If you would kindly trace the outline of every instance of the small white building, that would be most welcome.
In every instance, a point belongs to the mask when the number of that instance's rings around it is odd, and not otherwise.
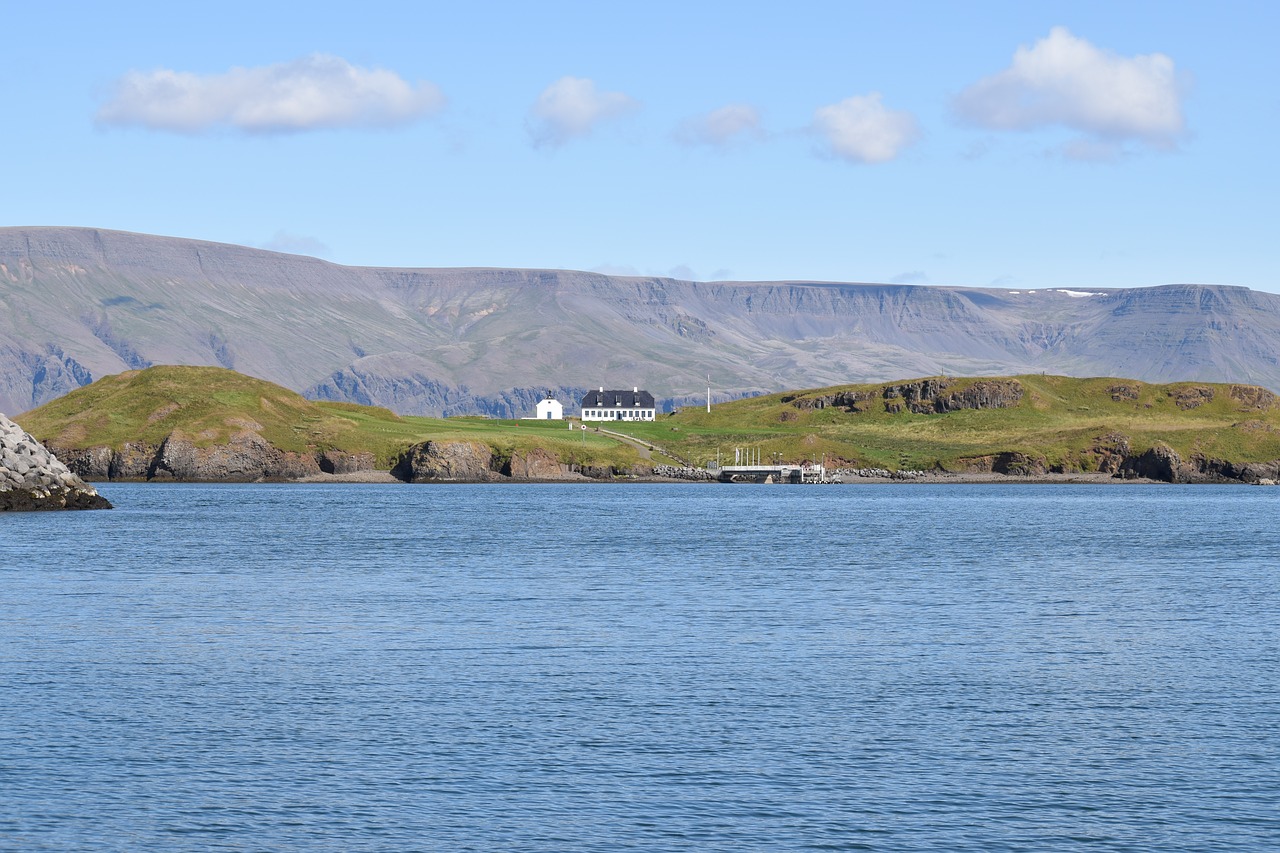
[[[563,419],[563,405],[548,392],[546,398],[539,402],[536,407],[536,419],[541,420],[559,420]]]
[[[654,398],[651,393],[635,387],[629,392],[622,390],[607,390],[601,387],[595,392],[588,392],[581,401],[581,417],[583,421],[654,421],[656,409]]]

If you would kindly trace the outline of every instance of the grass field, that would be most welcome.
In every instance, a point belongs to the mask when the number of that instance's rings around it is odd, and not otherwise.
[[[662,450],[651,454],[653,463],[684,459],[699,467],[718,457],[731,463],[735,448],[747,449],[764,461],[819,461],[853,467],[966,470],[997,454],[1016,453],[1040,460],[1050,470],[1087,471],[1098,465],[1099,449],[1123,440],[1136,453],[1164,442],[1186,459],[1197,455],[1240,462],[1280,460],[1280,404],[1272,393],[1250,386],[1189,383],[1154,385],[1113,378],[1081,379],[1037,375],[995,380],[949,379],[946,393],[961,393],[984,381],[1016,386],[1022,396],[1008,408],[963,409],[935,415],[891,410],[895,401],[885,397],[886,384],[852,385],[764,396],[664,415],[651,423],[610,423],[607,427]],[[383,408],[310,401],[285,388],[215,367],[155,367],[104,378],[17,419],[34,436],[56,447],[122,446],[125,442],[159,443],[175,430],[198,445],[224,444],[237,431],[253,430],[282,450],[372,452],[380,466],[388,467],[406,447],[425,440],[465,439],[489,444],[500,459],[533,447],[549,450],[563,462],[627,468],[643,460],[636,447],[572,422],[455,417],[446,419],[399,416]],[[829,402],[841,394],[860,399],[854,412]]]
[[[891,384],[851,385],[758,397],[713,406],[711,412],[691,407],[648,424],[631,425],[619,429],[702,464],[717,457],[732,462],[734,448],[748,448],[766,462],[776,455],[784,461],[812,460],[861,467],[963,470],[978,459],[1002,453],[1020,453],[1045,460],[1046,466],[1072,471],[1089,470],[1097,447],[1123,435],[1136,453],[1165,442],[1186,459],[1195,455],[1239,461],[1267,461],[1280,458],[1280,408],[1271,392],[1250,387],[1201,383],[1154,385],[1113,378],[1081,379],[1037,375],[1015,377],[1023,391],[1022,399],[1010,408],[966,410],[937,414],[886,411],[882,389]],[[862,392],[871,396],[865,411],[850,413],[839,407],[804,408],[805,403],[842,392]],[[981,380],[957,379],[948,391],[958,391]]]
[[[54,447],[80,448],[102,446],[120,449],[127,441],[157,445],[176,431],[200,447],[225,443],[237,432],[249,429],[284,451],[303,452],[330,450],[373,453],[380,467],[389,467],[397,456],[413,444],[428,440],[464,439],[488,443],[501,459],[520,449],[546,448],[563,461],[625,468],[640,461],[636,448],[592,431],[569,431],[565,422],[493,420],[482,418],[434,418],[399,416],[386,409],[345,403],[314,402],[279,386],[220,368],[159,366],[107,377],[18,417],[24,429]]]

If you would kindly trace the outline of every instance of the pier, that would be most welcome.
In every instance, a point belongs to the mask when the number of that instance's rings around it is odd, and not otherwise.
[[[765,464],[718,466],[713,463],[708,465],[708,469],[720,482],[735,483],[775,483],[812,484],[829,482],[824,465],[815,464]]]

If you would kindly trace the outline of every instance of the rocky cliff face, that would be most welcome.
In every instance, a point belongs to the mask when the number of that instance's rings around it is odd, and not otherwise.
[[[392,469],[392,475],[407,482],[489,482],[499,478],[493,466],[493,452],[488,446],[477,442],[449,441],[428,441],[414,446],[407,451]]]
[[[1270,462],[1238,464],[1223,460],[1195,456],[1185,461],[1176,451],[1164,444],[1158,444],[1145,452],[1128,457],[1121,464],[1117,476],[1128,479],[1146,478],[1173,483],[1218,483],[1241,482],[1252,484],[1280,480],[1280,460]]]
[[[1238,463],[1196,455],[1184,460],[1177,451],[1162,442],[1140,452],[1132,449],[1129,437],[1118,432],[1099,437],[1090,450],[1066,463],[1050,464],[1042,455],[1013,451],[967,459],[966,471],[1035,477],[1048,473],[1065,474],[1096,472],[1110,474],[1116,479],[1128,480],[1145,479],[1174,484],[1221,483],[1270,484],[1280,479],[1280,460],[1265,462]]]
[[[101,376],[152,363],[226,366],[318,397],[385,406],[401,413],[524,415],[545,389],[561,390],[572,400],[586,387],[643,385],[668,404],[701,400],[709,373],[720,400],[766,391],[928,375],[1003,375],[1046,372],[1074,375],[1121,375],[1149,381],[1250,382],[1280,390],[1280,296],[1231,287],[1187,285],[1121,290],[1034,291],[805,282],[698,282],[545,270],[355,268],[230,245],[88,229],[0,228],[0,368],[0,407],[21,412]]]
[[[110,503],[100,496],[97,491],[72,472],[41,444],[5,416],[0,415],[0,511],[17,510],[90,509],[110,508]]]
[[[995,409],[1016,406],[1022,398],[1023,393],[1021,385],[1017,380],[1007,379],[981,380],[954,391],[957,380],[943,378],[925,380],[890,386],[884,390],[887,411],[899,411],[904,406],[916,414],[939,414],[967,409]]]
[[[989,379],[963,383],[959,380],[947,378],[931,378],[887,386],[879,392],[869,391],[843,391],[827,395],[784,395],[783,400],[802,410],[824,409],[830,407],[841,408],[850,413],[865,411],[882,400],[884,410],[893,413],[908,410],[916,414],[940,414],[967,409],[996,409],[1016,406],[1022,400],[1023,388],[1016,379]]]
[[[390,472],[398,478],[411,483],[440,482],[491,482],[505,480],[528,481],[563,481],[589,479],[608,480],[618,476],[647,476],[653,474],[653,467],[643,463],[634,468],[621,469],[605,466],[571,464],[562,462],[551,452],[540,448],[516,451],[506,458],[494,453],[493,448],[478,442],[451,440],[424,442],[407,449]]]
[[[179,433],[170,434],[160,445],[128,442],[119,451],[108,447],[74,448],[59,448],[59,454],[74,473],[91,480],[125,480],[213,482],[254,482],[295,480],[323,473],[344,474],[374,470],[374,459],[370,453],[348,454],[332,451],[304,454],[280,450],[255,433],[247,431],[234,436],[227,444],[199,446]]]

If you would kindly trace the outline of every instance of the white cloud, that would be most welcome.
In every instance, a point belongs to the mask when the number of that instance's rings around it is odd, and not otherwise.
[[[851,97],[836,104],[821,107],[815,111],[811,130],[822,137],[828,154],[853,162],[864,163],[879,163],[891,160],[919,137],[919,128],[915,118],[908,112],[891,110],[882,105],[880,92],[873,92],[867,95]]]
[[[1159,147],[1171,147],[1185,129],[1182,102],[1185,87],[1170,56],[1158,53],[1125,57],[1098,48],[1062,27],[1054,27],[1047,36],[1030,47],[1019,46],[1009,67],[969,86],[955,98],[953,106],[960,119],[990,129],[1021,130],[1050,126],[1065,126],[1099,139],[1114,141],[1135,139]],[[1085,159],[1099,159],[1100,147],[1079,148]]]
[[[724,149],[737,141],[763,137],[759,110],[748,104],[730,104],[684,121],[677,129],[675,135],[676,140],[685,146],[704,145]]]
[[[197,133],[224,126],[255,133],[290,132],[339,127],[386,127],[406,124],[440,110],[446,101],[438,87],[427,81],[410,84],[391,70],[356,67],[339,57],[317,54],[284,63],[250,68],[236,67],[222,74],[206,75],[162,69],[148,72],[131,71],[118,80],[112,98],[99,109],[95,120],[105,125],[131,125],[187,133]]]
[[[621,92],[600,92],[591,79],[565,76],[548,86],[540,95],[530,111],[527,128],[536,147],[562,145],[572,139],[588,135],[599,122],[617,117],[636,108],[637,102]]]

